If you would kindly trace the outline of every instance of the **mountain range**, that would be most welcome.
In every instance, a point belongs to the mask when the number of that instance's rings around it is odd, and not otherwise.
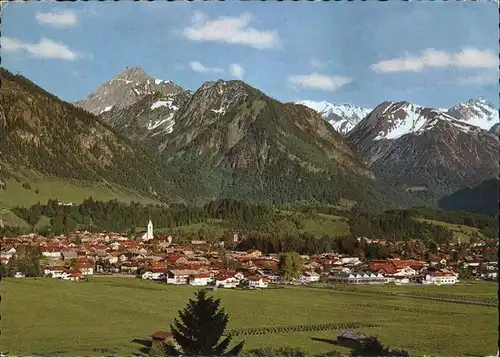
[[[10,90],[1,92],[3,126],[2,137],[10,144],[2,150],[1,165],[8,176],[25,169],[67,179],[106,182],[153,197],[163,202],[205,202],[210,199],[227,197],[285,203],[299,200],[318,201],[334,204],[349,202],[373,210],[414,205],[437,205],[439,199],[458,190],[476,185],[498,175],[498,135],[475,125],[494,127],[494,112],[485,110],[488,104],[481,98],[465,107],[458,105],[446,112],[417,106],[406,102],[384,102],[372,110],[349,105],[316,104],[312,102],[282,103],[241,81],[224,81],[206,82],[193,93],[168,80],[155,79],[138,67],[128,68],[102,85],[85,99],[72,104],[63,102],[26,79],[1,70]]]
[[[326,101],[320,101],[302,100],[295,103],[307,106],[316,111],[340,133],[346,136],[363,119],[374,109],[364,108],[349,104],[336,104]],[[470,99],[466,101],[458,103],[448,109],[440,108],[436,109],[453,117],[456,119],[481,128],[485,130],[496,130],[499,124],[499,110],[491,103],[487,101],[479,95],[477,98]]]
[[[401,187],[408,191],[428,191],[436,198],[442,197],[462,188],[479,185],[484,180],[498,176],[499,164],[498,150],[499,146],[498,136],[480,128],[458,120],[450,115],[435,109],[421,107],[405,102],[384,102],[378,106],[349,133],[347,139],[362,157],[364,162],[378,177],[394,186]]]

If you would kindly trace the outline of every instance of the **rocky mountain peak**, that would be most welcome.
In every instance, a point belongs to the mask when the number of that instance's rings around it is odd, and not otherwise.
[[[145,79],[154,79],[146,73],[141,67],[137,66],[133,67],[126,67],[124,70],[114,77],[114,79],[123,79],[130,80],[141,81]]]
[[[167,80],[156,79],[149,75],[141,68],[137,66],[129,68],[128,67],[110,80],[106,82],[89,95],[86,99],[79,101],[74,104],[94,114],[98,115],[111,110],[122,110],[132,105],[148,95],[158,92],[165,95],[184,91],[181,87],[171,81]]]
[[[220,117],[225,115],[230,109],[235,107],[239,103],[243,102],[252,92],[252,88],[241,81],[236,80],[228,81],[219,80],[215,81],[205,82],[193,95],[189,104],[184,111],[183,116],[193,119],[200,120],[200,124],[205,124],[210,123]]]
[[[482,129],[469,123],[460,121],[453,117],[447,113],[437,109],[423,107],[404,101],[398,102],[384,102],[375,108],[372,113],[356,127],[358,138],[360,132],[364,132],[371,140],[394,140],[409,134],[421,135],[425,132],[434,130],[445,127],[463,132],[470,133],[482,131]]]
[[[478,96],[478,97],[458,103],[449,109],[447,113],[459,120],[486,130],[490,130],[495,124],[499,122],[499,112],[497,107],[492,103],[488,101],[482,96]]]
[[[473,185],[491,177],[498,171],[498,138],[479,127],[458,120],[447,113],[437,109],[423,107],[403,101],[404,102],[385,102],[376,107],[348,136],[348,140],[354,145],[366,164],[374,171],[377,176],[398,187],[425,189],[430,197],[448,194],[466,184]]]

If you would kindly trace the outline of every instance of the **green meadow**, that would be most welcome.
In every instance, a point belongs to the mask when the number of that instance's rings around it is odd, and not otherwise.
[[[179,309],[183,308],[196,289],[188,286],[173,286],[135,279],[91,277],[87,282],[71,282],[52,279],[2,279],[2,333],[0,337],[0,350],[19,355],[48,354],[67,355],[99,355],[98,349],[113,350],[118,356],[148,353],[145,345],[154,331],[168,329]],[[220,299],[230,316],[229,329],[335,323],[373,323],[380,327],[356,329],[367,334],[378,335],[382,342],[394,348],[404,348],[414,356],[427,354],[437,356],[491,355],[496,353],[498,316],[496,308],[392,296],[337,291],[326,289],[287,286],[283,288],[270,288],[266,290],[219,290],[213,293]],[[246,340],[246,350],[267,347],[296,347],[313,354],[337,351],[347,355],[350,351],[327,340],[335,340],[338,330],[314,332],[278,333],[270,335],[236,336],[233,341]],[[477,294],[491,298],[495,298],[497,285],[493,283],[435,287],[419,287],[420,291],[438,292],[446,294]],[[398,287],[400,293],[407,287]]]

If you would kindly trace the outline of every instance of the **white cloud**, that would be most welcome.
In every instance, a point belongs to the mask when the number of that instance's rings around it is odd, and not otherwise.
[[[334,91],[347,84],[352,82],[351,78],[340,76],[329,76],[316,73],[305,75],[291,75],[288,79],[289,84],[293,86],[298,86],[311,89],[319,89],[327,91]]]
[[[215,68],[205,67],[201,62],[197,61],[192,61],[188,63],[188,64],[191,70],[195,72],[206,73],[220,73],[224,72],[224,70],[220,68]]]
[[[244,71],[243,67],[237,64],[230,64],[229,69],[232,76],[238,79],[242,79],[243,75],[244,75]]]
[[[36,15],[36,19],[39,24],[46,25],[50,25],[63,28],[73,27],[77,25],[77,17],[75,12],[71,11],[60,11],[58,12],[49,12],[45,13],[37,12]]]
[[[472,48],[468,48],[464,49],[459,52],[448,52],[430,48],[423,51],[420,56],[408,56],[381,61],[371,65],[371,69],[376,72],[382,73],[397,72],[419,72],[427,68],[444,68],[448,67],[486,69],[498,68],[498,56],[490,51],[483,51]]]
[[[6,52],[26,51],[33,56],[44,59],[57,59],[71,61],[77,60],[81,58],[81,55],[73,51],[63,44],[51,40],[43,37],[38,43],[25,43],[9,37],[3,36],[1,39],[2,50]]]
[[[192,26],[184,28],[183,33],[185,37],[193,41],[210,41],[233,44],[245,45],[260,49],[266,49],[277,48],[279,45],[279,39],[276,31],[264,30],[259,30],[248,26],[253,19],[251,15],[246,13],[236,17],[220,17],[214,20],[209,20],[202,12],[196,12],[194,16]]]

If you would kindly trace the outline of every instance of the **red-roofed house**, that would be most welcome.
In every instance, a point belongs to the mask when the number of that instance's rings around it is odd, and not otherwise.
[[[268,286],[269,280],[267,277],[259,276],[251,276],[247,278],[249,285],[249,287],[258,288],[267,288]]]
[[[78,269],[82,272],[83,275],[93,275],[94,273],[94,265],[88,262],[82,262],[77,264]]]
[[[46,247],[41,249],[42,253],[43,256],[48,257],[55,258],[59,258],[61,255],[61,251],[59,247],[52,246],[48,246]]]
[[[197,274],[192,274],[188,277],[188,281],[189,285],[198,286],[205,286],[209,284],[209,283],[213,281],[213,279],[210,273],[201,273]]]
[[[224,273],[220,273],[214,278],[215,284],[218,287],[231,288],[235,288],[244,277],[241,273],[231,272],[222,272]]]
[[[64,275],[60,278],[64,279],[62,280],[78,281],[82,279],[84,277],[81,271],[77,269],[73,269],[75,270],[71,270],[63,274]]]
[[[65,268],[62,266],[46,266],[44,270],[44,275],[46,276],[50,276],[53,278],[60,278],[62,277],[64,272],[65,272]]]

